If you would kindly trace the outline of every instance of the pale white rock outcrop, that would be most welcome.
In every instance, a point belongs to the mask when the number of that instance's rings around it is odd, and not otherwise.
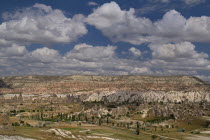
[[[126,103],[138,102],[142,103],[151,102],[168,102],[175,103],[187,101],[192,102],[196,102],[205,101],[210,102],[210,92],[206,92],[200,91],[202,92],[194,91],[187,92],[179,91],[171,91],[167,92],[163,91],[149,91],[145,92],[135,91],[116,91],[106,92],[105,91],[98,93],[94,93],[92,94],[83,101],[89,102],[96,101],[106,101],[112,103],[121,103],[128,102]]]

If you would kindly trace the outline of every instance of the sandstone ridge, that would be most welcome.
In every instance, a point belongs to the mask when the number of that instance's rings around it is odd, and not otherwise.
[[[12,93],[35,94],[68,94],[81,92],[90,93],[95,92],[93,93],[104,91],[208,91],[209,87],[208,83],[196,77],[186,76],[143,76],[139,75],[121,76],[87,76],[83,75],[61,76],[46,76],[30,75],[28,76],[20,76],[4,77],[0,78],[0,93]]]

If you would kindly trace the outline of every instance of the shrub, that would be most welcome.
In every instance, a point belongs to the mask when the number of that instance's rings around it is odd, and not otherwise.
[[[130,117],[130,112],[127,112],[126,116],[129,117]]]
[[[30,124],[26,123],[25,126],[28,127],[32,127]]]
[[[195,130],[197,131],[192,131],[189,133],[196,134],[200,134],[200,131]]]
[[[21,125],[17,122],[13,123],[12,122],[12,126],[19,126]]]
[[[185,132],[185,129],[181,128],[176,131],[178,132]]]
[[[206,128],[209,128],[210,126],[210,121],[206,121],[204,124],[205,129]]]
[[[151,136],[152,139],[155,139],[159,136],[154,135]]]
[[[22,113],[20,112],[25,112],[25,110],[21,110],[18,112]]]

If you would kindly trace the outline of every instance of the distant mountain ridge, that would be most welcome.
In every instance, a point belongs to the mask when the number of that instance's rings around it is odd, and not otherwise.
[[[143,76],[139,75],[119,76],[86,76],[82,75],[62,76],[33,76],[22,76],[4,77],[0,78],[4,86],[0,87],[0,94],[17,94],[21,93],[26,97],[27,95],[34,96],[40,95],[45,98],[52,95],[56,95],[69,98],[72,100],[76,100],[80,102],[102,102],[105,104],[118,104],[116,105],[131,103],[138,103],[161,102],[173,103],[188,102],[210,102],[210,85],[206,82],[196,77],[190,76]]]
[[[204,84],[205,83],[209,83],[194,76],[159,76],[141,75],[132,75],[114,76],[107,76],[89,75],[72,75],[60,76],[56,76],[34,75],[28,75],[26,76],[16,76],[4,77],[0,77],[1,80],[11,81],[14,80],[23,80],[38,81],[42,82],[43,81],[59,81],[63,80],[72,81],[107,81],[105,82],[114,81],[127,81],[131,80],[148,81],[148,79],[151,83],[151,80],[158,81],[156,80],[174,81],[181,81],[186,82],[190,80],[192,81],[190,82],[200,83]]]
[[[48,76],[30,75],[28,76],[20,76],[2,77],[0,78],[1,82],[1,88],[0,92],[5,93],[9,93],[20,92],[28,94],[33,93],[41,94],[50,93],[61,94],[65,94],[84,91],[88,92],[93,91],[114,91],[118,90],[133,91],[209,91],[209,83],[200,79],[196,77],[190,76],[149,76],[139,75],[117,76],[91,76],[81,75],[59,76]]]

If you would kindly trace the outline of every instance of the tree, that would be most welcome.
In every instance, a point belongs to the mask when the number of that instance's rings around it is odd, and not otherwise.
[[[60,113],[61,122],[63,119],[63,113]]]
[[[65,121],[69,120],[68,119],[68,115],[69,114],[65,113]]]
[[[43,112],[41,112],[41,116],[40,114],[41,117],[42,122],[43,120]]]
[[[109,117],[108,115],[106,120],[107,126],[109,123]]]
[[[52,112],[51,117],[52,121],[54,118],[54,114]]]
[[[73,121],[77,120],[75,119],[75,115],[72,115],[72,121]]]
[[[129,117],[130,117],[130,112],[127,112],[126,116]]]
[[[116,123],[112,122],[112,126],[115,126],[115,124]]]
[[[130,125],[133,125],[133,121],[132,122],[131,120]]]
[[[157,130],[157,126],[154,126],[155,130],[156,132]]]
[[[129,130],[130,126],[130,123],[127,123],[127,127]]]
[[[163,131],[163,126],[161,126],[161,131]]]
[[[94,123],[94,121],[95,117],[93,115],[92,117],[92,123]]]
[[[140,124],[137,120],[136,125],[136,134],[139,135],[140,133]]]
[[[78,120],[81,121],[81,118],[82,114],[78,114]]]
[[[85,114],[85,121],[88,122],[88,118]]]
[[[99,124],[98,122],[99,126],[101,126],[102,122],[101,118],[99,118]]]

